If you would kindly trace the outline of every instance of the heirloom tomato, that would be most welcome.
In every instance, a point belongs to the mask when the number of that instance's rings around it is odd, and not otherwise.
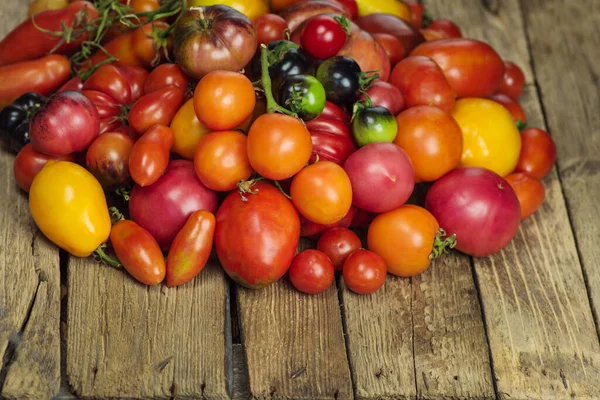
[[[188,89],[188,79],[187,77],[179,65],[170,63],[158,65],[148,76],[143,87],[144,95],[172,85],[178,87],[185,93]]]
[[[172,121],[177,112],[184,100],[184,92],[179,87],[171,85],[149,93],[141,97],[131,108],[128,115],[129,124],[138,134],[142,134],[153,126],[158,124],[168,126]]]
[[[371,36],[380,44],[385,51],[390,61],[390,66],[393,68],[404,56],[406,52],[402,43],[398,38],[390,34],[384,33],[375,33]]]
[[[173,132],[174,140],[172,151],[182,157],[189,160],[193,160],[196,148],[202,137],[211,130],[199,121],[196,115],[194,107],[194,99],[189,99],[176,113],[172,121],[170,126]]]
[[[287,77],[280,85],[277,98],[278,103],[295,113],[306,122],[318,117],[322,112],[325,106],[326,96],[325,91],[321,83],[315,78],[309,75],[293,75]]]
[[[281,16],[274,14],[266,14],[257,18],[253,21],[256,31],[258,47],[262,44],[267,44],[274,41],[283,39],[285,30],[287,29],[287,22]]]
[[[335,56],[344,45],[348,37],[347,28],[348,23],[346,19],[345,26],[343,20],[339,17],[335,17],[323,14],[309,18],[305,23],[301,37],[301,45],[310,55],[316,59],[326,59]]]
[[[306,123],[306,126],[310,132],[312,143],[312,151],[313,155],[310,160],[312,162],[316,161],[316,156],[321,160],[325,160],[334,162],[341,166],[345,161],[357,148],[351,136],[349,124],[343,120],[328,116],[324,116],[323,112],[319,117]]]
[[[125,134],[117,132],[106,132],[95,139],[87,150],[86,157],[86,167],[106,190],[129,185],[131,182],[130,170],[129,166],[131,153],[134,146],[134,142],[130,137]]]

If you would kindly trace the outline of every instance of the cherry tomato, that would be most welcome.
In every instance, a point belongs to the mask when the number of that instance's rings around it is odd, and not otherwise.
[[[134,222],[129,220],[122,220],[113,225],[110,235],[110,240],[116,255],[120,262],[130,275],[139,281],[147,285],[156,285],[164,280],[166,273],[166,269],[164,257],[158,244],[149,232]]]
[[[340,272],[346,259],[352,252],[361,248],[362,246],[361,241],[357,235],[349,229],[340,227],[329,230],[322,234],[317,245],[317,249],[327,255],[332,262],[335,270]]]
[[[321,83],[315,78],[309,75],[293,75],[287,77],[282,83],[279,88],[278,95],[278,102],[293,112],[297,113],[299,117],[305,121],[309,121],[319,116],[322,112],[325,106],[326,96],[325,91]]]
[[[399,61],[403,59],[406,52],[402,43],[397,37],[390,34],[384,33],[376,33],[372,35],[374,39],[383,47],[390,60],[390,63],[393,68]]]
[[[308,162],[312,153],[312,140],[309,132],[301,121],[288,115],[270,113],[260,116],[252,125],[248,133],[247,144],[248,157],[251,165],[258,174],[268,179],[279,180],[290,178],[301,170]]]
[[[136,132],[141,134],[145,132],[154,125],[169,125],[183,102],[184,92],[179,88],[175,86],[169,86],[164,88],[150,93],[143,96],[134,104],[129,112],[128,119],[130,124]]]
[[[377,254],[371,251],[363,249],[359,249],[351,253],[346,259],[343,265],[342,273],[346,286],[355,293],[362,294],[369,294],[378,290],[384,284],[387,273],[384,259]]]
[[[135,143],[131,151],[129,163],[130,173],[133,180],[141,187],[148,186],[157,181],[163,174],[168,166],[170,153],[173,142],[173,134],[170,128],[163,125],[154,125],[139,139]]]
[[[112,64],[106,64],[97,69],[85,82],[83,86],[83,90],[95,90],[103,93],[109,96],[119,104],[124,105],[131,103],[132,97],[131,88],[126,76],[122,72],[120,68]]]
[[[510,97],[501,93],[497,93],[489,97],[490,99],[502,105],[510,112],[512,117],[515,122],[519,123],[527,123],[527,118],[521,106],[517,101]]]
[[[317,59],[326,59],[335,56],[344,45],[348,37],[348,31],[343,27],[344,19],[337,20],[333,17],[328,15],[317,15],[308,20],[304,28],[301,38],[301,45],[311,56]]]
[[[421,28],[423,24],[423,17],[425,10],[423,5],[417,0],[408,0],[404,2],[406,3],[410,9],[411,13],[411,17],[410,21],[413,26],[417,28]]]
[[[498,93],[502,93],[516,100],[520,97],[523,91],[525,80],[524,74],[520,68],[514,63],[510,61],[505,61],[504,63],[505,71],[500,88],[499,87]]]
[[[386,108],[379,106],[363,108],[355,114],[352,124],[352,130],[355,141],[360,148],[370,143],[385,142],[393,142],[397,134],[398,128],[396,120],[390,111]]]
[[[521,222],[537,211],[544,201],[545,197],[545,188],[540,180],[526,173],[521,172],[517,172],[505,177],[505,179],[513,189],[518,198],[521,210]]]
[[[267,44],[274,41],[283,39],[285,30],[288,29],[287,23],[285,19],[278,15],[269,13],[261,16],[254,20],[254,24],[257,38],[258,46],[262,44]]]
[[[398,128],[398,134],[393,142],[404,150],[410,158],[414,171],[416,182],[428,182],[436,180],[459,165],[461,160],[463,139],[461,129],[451,115],[436,107],[428,106],[416,106],[403,111],[396,117]]]
[[[349,177],[341,166],[329,161],[322,161],[311,165],[305,168],[296,175],[292,181],[291,190],[292,201],[297,209],[303,216],[311,221],[321,224],[332,224],[342,219],[348,212],[352,204],[352,188]]]
[[[395,86],[388,82],[377,80],[370,85],[365,94],[361,94],[360,98],[361,100],[366,99],[366,95],[368,95],[374,107],[375,106],[380,106],[388,109],[394,117],[405,108],[405,103],[404,98],[400,90]]]
[[[322,293],[330,287],[335,277],[334,267],[330,259],[323,252],[312,249],[307,249],[297,254],[294,258],[290,266],[289,273],[289,277],[292,284],[297,290],[307,294],[315,294]]]
[[[427,29],[441,32],[448,38],[459,38],[463,36],[460,29],[455,23],[450,20],[442,18],[439,18],[432,21],[427,27]]]
[[[360,77],[361,69],[354,59],[344,56],[335,56],[324,61],[318,66],[316,74],[317,79],[322,83],[328,100],[338,105],[353,104],[358,97],[360,86]]]
[[[186,223],[176,236],[169,249],[166,267],[166,282],[168,287],[173,287],[181,285],[190,281],[200,273],[205,266],[209,258],[212,248],[216,222],[215,217],[210,211],[200,210],[191,214]]]
[[[134,30],[131,34],[131,44],[134,55],[144,68],[148,68],[159,63],[165,56],[165,48],[167,53],[171,46],[171,39],[166,39],[158,38],[158,36],[169,28],[169,24],[163,21],[152,21]]]
[[[20,188],[28,193],[35,176],[39,173],[49,160],[62,161],[68,161],[75,162],[75,156],[72,154],[56,157],[50,156],[39,152],[33,149],[31,143],[27,143],[18,153],[14,161],[13,174],[14,172],[15,181]]]
[[[525,172],[536,178],[541,179],[549,173],[553,166],[556,160],[556,147],[554,141],[548,133],[538,128],[527,128],[521,132],[521,140],[522,144],[520,153],[515,172]]]
[[[147,94],[169,86],[173,85],[179,88],[185,93],[188,89],[188,78],[178,64],[165,63],[167,64],[162,64],[153,69],[145,83],[144,88],[144,93]]]
[[[105,190],[121,186],[125,186],[131,183],[131,178],[129,170],[129,159],[135,142],[125,134],[116,132],[108,132],[99,136],[89,147],[86,154],[86,167],[96,178]]]
[[[251,175],[253,171],[248,159],[246,148],[247,137],[239,131],[222,131],[209,133],[202,137],[198,145],[195,153],[194,162],[196,173],[199,179],[204,185],[210,189],[218,191],[229,191],[235,189],[239,181],[248,179]]]

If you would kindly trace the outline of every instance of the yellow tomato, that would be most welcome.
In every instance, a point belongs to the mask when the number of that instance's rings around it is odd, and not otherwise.
[[[74,256],[87,257],[97,248],[108,239],[111,228],[111,222],[103,189],[94,176],[84,168],[72,162],[66,161],[55,162],[50,160],[46,165],[35,177],[30,188],[29,199],[30,210],[33,218],[40,230],[48,239]]]
[[[245,15],[252,20],[269,12],[268,0],[188,0],[188,6],[209,6],[219,4],[228,6],[233,8]]]
[[[410,9],[406,4],[399,0],[356,0],[359,16],[363,16],[375,13],[384,13],[393,15],[409,22],[411,21],[411,13]]]
[[[517,164],[521,148],[521,139],[520,134],[510,114],[505,107],[491,100],[480,98],[465,98],[457,101],[452,111],[452,115],[459,125],[463,135],[463,149],[461,161],[461,166],[476,166],[486,168],[495,172],[503,177],[513,172]]]

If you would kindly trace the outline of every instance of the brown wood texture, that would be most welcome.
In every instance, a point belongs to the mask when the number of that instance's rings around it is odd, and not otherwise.
[[[582,264],[587,275],[589,293],[596,318],[597,329],[600,330],[600,253],[597,246],[600,241],[600,204],[597,200],[600,193],[600,37],[600,2],[593,0],[572,2],[523,1],[523,9],[537,81],[549,129],[557,145],[558,158],[557,165],[568,207]]]

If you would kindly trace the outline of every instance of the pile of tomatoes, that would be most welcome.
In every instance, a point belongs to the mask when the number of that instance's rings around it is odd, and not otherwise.
[[[321,293],[331,285],[338,270],[350,290],[366,295],[382,287],[388,273],[404,278],[419,274],[451,247],[478,258],[498,252],[512,240],[521,221],[539,209],[546,194],[541,179],[552,169],[557,153],[551,137],[541,129],[525,128],[526,117],[518,102],[526,79],[517,65],[503,60],[489,44],[462,37],[460,29],[448,19],[429,20],[418,2],[349,0],[271,1],[271,14],[266,0],[239,2],[190,1],[172,0],[161,1],[109,0],[98,2],[76,1],[34,14],[0,42],[0,129],[5,147],[17,154],[14,165],[15,182],[29,195],[30,213],[44,235],[74,256],[95,256],[150,286],[166,281],[169,288],[187,283],[202,271],[214,250],[222,267],[235,282],[250,288],[262,288],[288,275],[292,284],[303,293]],[[296,253],[300,237],[314,238],[315,248]]]

